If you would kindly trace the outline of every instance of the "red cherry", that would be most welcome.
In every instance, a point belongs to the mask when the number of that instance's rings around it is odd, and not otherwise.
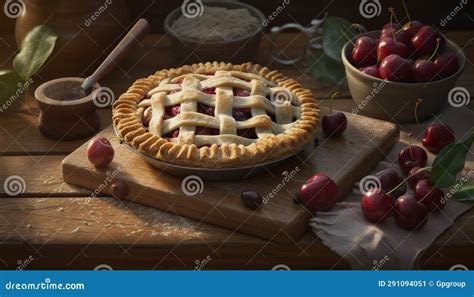
[[[410,38],[418,32],[423,26],[424,25],[420,22],[416,20],[413,20],[407,23],[402,27],[402,31],[406,33],[407,33]]]
[[[245,97],[250,96],[250,91],[243,89],[238,88],[234,88],[233,93],[234,91],[234,96]]]
[[[458,71],[459,67],[458,59],[457,58],[455,54],[450,52],[446,52],[438,56],[434,61],[435,66],[436,64],[438,74],[443,78],[449,77],[450,76]]]
[[[306,207],[312,211],[324,211],[328,210],[334,206],[337,202],[338,196],[338,192],[337,185],[328,177],[322,174],[313,177],[311,182],[304,184],[301,188],[299,193],[299,197],[301,201]]]
[[[331,137],[335,137],[342,134],[346,129],[347,127],[347,119],[343,112],[337,112],[332,114],[326,115],[322,118],[322,129],[326,136]]]
[[[352,51],[352,60],[359,66],[366,66],[373,65],[377,63],[377,58],[376,53],[377,43],[371,38],[364,36],[357,39],[354,47]]]
[[[177,116],[180,112],[180,105],[175,105],[172,107],[170,112],[172,117]]]
[[[89,160],[96,168],[100,168],[105,167],[113,160],[114,154],[114,150],[110,143],[106,138],[102,137],[94,137],[89,143],[86,150],[86,153]]]
[[[377,78],[381,78],[380,75],[379,71],[379,67],[375,66],[368,66],[360,69],[362,72],[369,75]]]
[[[201,126],[197,127],[196,126],[196,130],[195,134],[198,135],[218,135],[219,133],[219,129],[212,128],[208,127]]]
[[[398,26],[388,23],[386,23],[382,28],[381,35],[380,33],[379,40],[380,40],[386,37],[393,38],[395,32],[396,33],[398,30]]]
[[[416,185],[420,180],[425,179],[429,179],[431,175],[429,171],[425,170],[415,173],[421,168],[419,167],[414,167],[412,168],[411,168],[408,174],[408,182],[409,186],[413,189],[415,189]]]
[[[258,137],[254,128],[249,128],[251,129],[243,129],[237,130],[237,135],[243,137],[245,137],[251,139],[257,139]]]
[[[391,214],[394,201],[393,198],[388,195],[383,191],[376,189],[371,189],[362,197],[361,204],[361,208],[365,217],[371,222],[378,223],[384,220]]]
[[[215,110],[215,108],[211,106],[208,106],[203,104],[199,104],[198,106],[198,110],[199,112],[210,116],[214,116]]]
[[[433,153],[438,153],[445,147],[455,141],[455,136],[453,130],[448,126],[442,123],[436,122],[432,122],[425,131],[423,136],[422,141],[423,146]]]
[[[245,207],[249,208],[254,210],[260,208],[263,202],[263,200],[261,196],[258,192],[249,190],[247,190],[241,192],[241,200]]]
[[[383,61],[387,56],[394,54],[399,56],[403,58],[407,58],[409,53],[409,51],[408,47],[404,43],[397,41],[396,41],[392,38],[388,37],[384,37],[386,38],[381,39],[377,47],[377,56],[379,61]]]
[[[444,192],[440,189],[434,186],[428,179],[424,179],[419,181],[416,185],[415,190],[415,198],[420,202],[424,204],[428,209],[430,211],[436,210],[443,207],[446,202],[444,196],[445,196]]]
[[[421,228],[425,225],[428,217],[428,210],[424,204],[420,203],[411,195],[403,195],[395,201],[394,209],[393,213],[396,224],[402,228],[408,230],[412,230]]]
[[[437,39],[440,38],[439,48],[443,47],[445,43],[445,39],[437,32],[430,26],[424,26],[419,29],[417,33],[413,36],[411,40],[411,44],[415,51],[417,55],[425,55],[432,54],[435,50],[437,46]]]
[[[413,77],[416,82],[428,82],[434,80],[437,76],[438,69],[434,63],[428,60],[422,59],[418,59],[420,60],[416,60],[412,68]]]
[[[385,169],[375,174],[375,176],[379,179],[381,188],[382,191],[386,193],[390,191],[402,183],[403,179],[395,170],[391,169]],[[402,195],[406,192],[406,186],[407,185],[403,184],[397,188],[394,192],[392,192],[390,196],[397,198],[398,197]]]
[[[398,159],[400,167],[404,173],[408,173],[413,167],[425,167],[427,163],[427,155],[425,151],[421,147],[417,146],[408,146],[400,151]]]
[[[250,118],[249,111],[251,110],[247,109],[233,109],[232,114],[235,120],[240,121],[244,121]]]
[[[173,138],[177,138],[179,135],[179,129],[178,129],[173,132],[171,137]]]
[[[398,55],[392,54],[394,55],[390,55],[383,60],[380,66],[379,70],[381,78],[391,81],[400,82],[409,82],[412,76],[411,65],[409,61],[403,58]]]

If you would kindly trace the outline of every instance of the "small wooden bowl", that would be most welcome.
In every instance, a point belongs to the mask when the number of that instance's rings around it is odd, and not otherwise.
[[[52,80],[42,84],[35,91],[35,97],[41,110],[39,118],[39,128],[42,133],[54,139],[67,140],[72,140],[84,138],[93,135],[97,133],[100,127],[100,119],[97,114],[93,98],[94,91],[100,88],[100,84],[95,84],[90,92],[84,96],[83,92],[80,88],[84,79],[80,78],[69,77]]]

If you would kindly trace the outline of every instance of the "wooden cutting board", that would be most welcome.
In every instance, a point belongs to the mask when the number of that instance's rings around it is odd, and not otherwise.
[[[341,198],[351,190],[354,183],[369,172],[384,156],[398,140],[399,132],[395,124],[352,114],[345,114],[348,118],[348,128],[342,136],[334,139],[328,139],[319,132],[319,146],[310,145],[301,153],[259,176],[237,181],[215,182],[204,181],[194,193],[182,188],[184,178],[175,177],[159,171],[148,164],[139,156],[115,139],[111,140],[115,150],[114,161],[106,169],[95,169],[85,155],[86,143],[64,159],[62,163],[62,173],[65,181],[94,191],[110,194],[110,185],[117,180],[123,181],[128,185],[129,193],[125,199],[186,217],[192,218],[204,223],[209,223],[274,241],[281,242],[294,242],[307,230],[309,220],[312,214],[302,206],[293,202],[293,198],[303,183],[316,172],[324,173],[332,178],[338,186]],[[250,189],[257,190],[264,198],[264,206],[259,210],[253,211],[244,207],[239,199],[241,191]],[[113,127],[109,127],[99,134],[108,138],[115,136]]]

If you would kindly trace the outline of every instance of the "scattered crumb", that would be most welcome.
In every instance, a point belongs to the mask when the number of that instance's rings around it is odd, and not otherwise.
[[[28,224],[24,226],[27,227],[25,228],[31,229],[32,225],[31,227],[31,224]]]
[[[132,235],[143,232],[143,230],[142,229],[138,229],[138,230],[133,231],[126,235],[126,237],[132,236]]]
[[[90,211],[91,216],[92,215],[96,213],[94,211]]]
[[[59,207],[57,210],[57,212],[61,212],[65,210],[64,209],[63,207]]]
[[[71,233],[76,233],[80,231],[80,227],[78,227],[76,228],[69,233],[73,234]]]

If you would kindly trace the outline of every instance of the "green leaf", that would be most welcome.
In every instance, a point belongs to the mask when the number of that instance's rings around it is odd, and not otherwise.
[[[22,85],[23,81],[16,71],[12,70],[0,70],[0,110],[3,111],[2,105],[13,96],[16,95],[18,88]]]
[[[331,58],[337,61],[342,62],[341,57],[341,52],[343,47],[348,40],[347,38],[353,39],[357,34],[355,30],[351,27],[351,23],[343,18],[335,17],[327,17],[322,25],[323,35],[323,49],[326,54]]]
[[[463,183],[462,186],[457,190],[456,190],[452,196],[452,198],[458,201],[463,202],[474,202],[474,182]]]
[[[26,81],[36,73],[43,65],[54,49],[57,38],[56,33],[48,27],[43,25],[41,25],[36,27],[28,33],[22,42],[20,52],[15,58],[13,64],[14,67],[20,76]]]
[[[325,86],[331,86],[344,85],[346,80],[345,70],[343,65],[337,61],[332,59],[321,50],[316,50],[312,55],[308,61],[309,69],[318,82]]]
[[[440,152],[438,154],[433,163],[431,172],[431,176],[430,181],[435,185],[442,188],[452,186],[456,181],[456,175],[464,168],[465,160],[467,154],[474,141],[474,132],[464,141],[448,145]]]

